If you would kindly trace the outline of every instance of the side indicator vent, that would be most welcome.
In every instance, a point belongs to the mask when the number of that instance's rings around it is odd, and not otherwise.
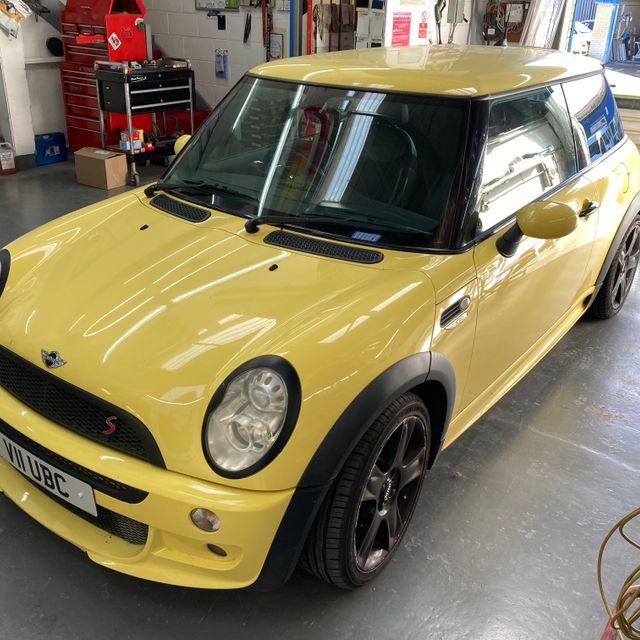
[[[440,320],[440,326],[444,328],[450,328],[458,324],[453,322],[458,318],[460,322],[466,316],[464,315],[471,305],[471,298],[468,296],[464,296],[442,312]]]

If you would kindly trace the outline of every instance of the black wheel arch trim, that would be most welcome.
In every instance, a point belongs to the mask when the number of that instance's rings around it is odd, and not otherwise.
[[[455,400],[456,383],[454,369],[446,357],[438,352],[424,352],[407,357],[387,369],[362,390],[345,410],[328,433],[304,471],[274,538],[261,573],[252,588],[258,590],[271,590],[284,584],[293,573],[308,535],[322,502],[351,452],[366,431],[389,404],[406,392],[429,382],[436,382],[442,385],[446,394],[447,402],[440,440],[432,448],[429,465],[434,463],[445,438]]]
[[[0,250],[0,296],[1,296],[6,285],[8,278],[10,270],[11,262],[11,257],[9,251],[5,249]]]
[[[591,299],[593,301],[601,287],[614,260],[616,254],[625,235],[629,229],[637,215],[640,214],[640,192],[638,192],[627,209],[610,246],[596,281],[595,287],[595,291]]]
[[[306,468],[298,485],[300,487],[316,486],[329,483],[335,479],[356,444],[388,405],[404,393],[429,381],[439,382],[445,389],[447,396],[447,407],[441,441],[445,435],[455,398],[455,374],[453,368],[445,356],[436,352],[424,352],[407,357],[387,369],[377,377],[353,400],[328,433]],[[430,467],[437,456],[432,455],[430,461]],[[440,449],[440,442],[436,450]]]

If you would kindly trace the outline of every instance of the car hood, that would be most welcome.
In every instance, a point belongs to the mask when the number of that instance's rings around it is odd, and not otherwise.
[[[265,232],[243,237],[242,220],[223,216],[202,227],[151,209],[131,194],[110,202],[109,206],[91,207],[34,231],[9,247],[13,259],[8,285],[0,304],[1,343],[19,355],[40,365],[40,349],[57,350],[68,364],[52,373],[139,416],[154,433],[169,468],[193,471],[193,455],[201,456],[200,427],[213,393],[231,370],[255,356],[269,354],[282,355],[299,369],[316,356],[314,350],[326,340],[326,353],[340,353],[339,342],[367,320],[361,310],[379,308],[380,312],[369,324],[369,331],[385,331],[375,342],[392,341],[395,298],[418,295],[417,309],[431,301],[429,278],[413,270],[360,265],[293,252],[261,243]],[[175,435],[189,433],[183,446]]]

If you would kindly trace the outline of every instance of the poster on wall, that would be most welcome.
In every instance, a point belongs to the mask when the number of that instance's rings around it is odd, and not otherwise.
[[[272,32],[270,42],[270,60],[278,60],[284,58],[284,34],[277,32]]]
[[[394,47],[408,46],[410,42],[411,28],[411,20],[412,16],[411,12],[393,12],[392,33],[392,37],[391,46]]]

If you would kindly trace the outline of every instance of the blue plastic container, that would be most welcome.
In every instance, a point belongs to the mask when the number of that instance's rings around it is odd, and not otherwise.
[[[65,135],[61,132],[56,132],[52,133],[35,135],[36,157],[36,163],[38,166],[50,164],[67,160],[67,149]]]

